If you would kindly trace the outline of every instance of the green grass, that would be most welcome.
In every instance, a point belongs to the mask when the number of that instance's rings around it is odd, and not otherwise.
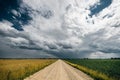
[[[92,76],[94,78],[96,79],[94,80],[120,80],[120,60],[104,59],[103,60],[99,59],[69,59],[65,61],[70,61],[68,63],[77,68]]]
[[[2,59],[4,60],[0,60],[0,80],[22,80],[26,77],[27,77],[32,74],[42,69],[47,66],[56,61],[55,59],[23,59],[19,60],[9,59]]]

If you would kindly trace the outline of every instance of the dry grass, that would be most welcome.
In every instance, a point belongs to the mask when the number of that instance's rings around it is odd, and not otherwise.
[[[6,59],[8,60],[0,60],[0,80],[22,80],[26,77],[36,72],[52,63],[56,61],[57,60],[51,59],[30,59],[24,60],[26,59],[22,60],[12,60]]]

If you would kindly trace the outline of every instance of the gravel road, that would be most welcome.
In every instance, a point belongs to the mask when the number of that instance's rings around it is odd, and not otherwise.
[[[59,60],[54,63],[48,66],[41,70],[30,76],[23,80],[93,80],[91,77],[79,70],[75,68],[74,68],[66,63],[62,60]]]

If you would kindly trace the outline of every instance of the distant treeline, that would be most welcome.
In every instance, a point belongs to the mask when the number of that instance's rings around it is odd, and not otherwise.
[[[120,58],[110,58],[113,59],[120,59]]]
[[[91,59],[120,59],[120,58],[0,58],[1,59],[86,59],[84,60]]]
[[[14,59],[18,60],[27,59],[59,59],[57,58],[0,58],[1,59]]]
[[[120,59],[120,58],[64,58],[62,59],[69,60],[76,59],[87,60],[92,59],[90,60],[95,59]]]

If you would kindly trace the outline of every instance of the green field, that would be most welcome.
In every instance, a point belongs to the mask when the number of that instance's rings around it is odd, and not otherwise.
[[[77,68],[92,76],[94,78],[96,79],[94,80],[110,80],[108,79],[115,80],[120,80],[120,59],[102,59],[104,60],[100,59],[69,59],[65,61],[68,61],[68,63]]]
[[[0,59],[0,80],[22,80],[26,77],[34,73],[47,66],[56,61],[55,59]]]
[[[76,68],[77,68],[86,73],[92,77],[96,80],[120,80],[120,59],[66,59],[65,61],[69,64]],[[0,59],[0,80],[22,80],[26,77],[40,70],[49,65],[57,60],[58,59]]]

